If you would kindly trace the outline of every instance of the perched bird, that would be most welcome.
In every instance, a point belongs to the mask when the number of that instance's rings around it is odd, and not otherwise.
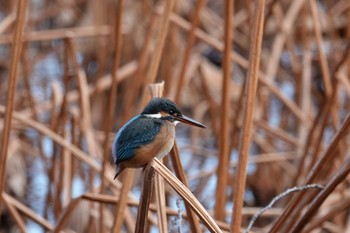
[[[204,125],[189,118],[183,115],[178,108],[175,103],[168,99],[164,98],[152,98],[144,109],[141,114],[136,116],[126,123],[118,132],[113,144],[112,149],[113,158],[116,165],[116,173],[114,179],[126,168],[142,168],[156,157],[159,159],[168,154],[174,145],[175,133],[175,127],[177,123],[181,122],[202,128],[206,128]]]

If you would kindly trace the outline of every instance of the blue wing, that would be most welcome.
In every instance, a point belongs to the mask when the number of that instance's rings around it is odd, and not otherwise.
[[[139,115],[138,115],[125,124],[119,131],[114,141],[112,150],[113,154],[114,162],[117,164],[122,161],[132,158],[134,155],[134,151],[142,145],[146,145],[152,142],[157,134],[160,132],[161,122],[154,119],[149,118]]]

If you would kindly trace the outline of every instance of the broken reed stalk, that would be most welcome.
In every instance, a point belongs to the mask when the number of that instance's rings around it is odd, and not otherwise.
[[[10,136],[12,117],[14,107],[15,103],[15,99],[17,86],[18,68],[23,44],[22,35],[24,30],[25,22],[25,17],[27,2],[27,0],[20,0],[18,5],[17,12],[17,17],[15,29],[15,32],[13,36],[12,52],[10,73],[9,76],[8,90],[6,102],[6,109],[4,119],[4,123],[2,135],[1,139],[0,158],[0,193],[2,193],[5,187],[6,169],[9,142]],[[0,199],[0,204],[1,206],[2,197]]]
[[[192,208],[202,222],[208,229],[211,232],[219,233],[223,231],[219,228],[219,227],[215,221],[211,216],[200,203],[188,188],[171,173],[156,157],[150,164],[167,182]]]
[[[197,0],[195,6],[194,13],[192,17],[191,27],[188,33],[187,43],[184,55],[182,60],[182,64],[179,76],[176,90],[175,95],[174,102],[179,102],[180,98],[181,91],[183,88],[186,73],[190,58],[192,49],[194,43],[196,38],[194,33],[199,24],[200,19],[200,15],[201,9],[202,9],[205,2],[204,0]]]
[[[246,97],[244,98],[243,109],[243,127],[241,132],[240,141],[238,168],[237,167],[236,175],[234,202],[232,214],[232,218],[231,231],[234,233],[239,233],[241,225],[242,219],[243,197],[244,197],[245,189],[247,165],[251,138],[253,129],[253,121],[255,100],[258,80],[260,61],[260,56],[263,33],[265,0],[260,0],[256,1],[255,8],[253,15],[253,26],[251,36],[249,64],[247,79],[245,89]]]
[[[101,174],[101,178],[100,193],[104,193],[106,187],[106,183],[104,177],[106,166],[109,160],[110,153],[109,146],[110,132],[113,127],[113,117],[115,112],[115,108],[117,100],[117,87],[118,71],[120,64],[121,57],[122,35],[121,29],[123,12],[124,0],[119,0],[117,4],[116,15],[115,30],[114,34],[115,46],[114,61],[112,75],[112,81],[111,85],[110,92],[107,114],[104,127],[105,127],[105,139],[103,145],[102,170]],[[100,207],[100,232],[104,232],[104,206],[101,202]],[[119,213],[125,209],[124,203],[120,203],[116,208],[116,212]],[[121,229],[121,225],[115,225],[112,232],[120,232]],[[115,215],[115,218],[119,217],[121,216]],[[118,221],[115,219],[114,223]]]
[[[225,207],[227,199],[226,191],[227,189],[227,183],[229,170],[230,150],[229,136],[230,128],[229,120],[230,110],[230,88],[229,90],[231,79],[231,60],[230,56],[232,48],[232,31],[233,21],[232,23],[233,14],[234,0],[225,0],[225,4],[224,6],[225,10],[224,33],[224,46],[223,69],[222,90],[221,103],[221,107],[222,111],[220,119],[219,149],[219,161],[217,169],[217,190],[216,195],[215,214],[215,218],[222,221],[226,218],[225,211]]]

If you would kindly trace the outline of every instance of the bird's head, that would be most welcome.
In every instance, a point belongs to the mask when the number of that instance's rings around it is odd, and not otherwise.
[[[194,126],[202,128],[207,128],[204,125],[188,117],[184,116],[176,105],[175,103],[168,99],[164,98],[152,98],[149,103],[148,103],[144,109],[141,114],[150,117],[156,118],[169,117],[173,118],[175,122],[181,122]]]

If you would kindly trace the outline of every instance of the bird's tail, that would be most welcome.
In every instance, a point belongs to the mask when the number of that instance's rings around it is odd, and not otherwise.
[[[121,172],[116,172],[115,176],[114,177],[114,181],[120,173]]]
[[[114,177],[115,180],[121,172],[125,169],[123,166],[119,166],[117,165],[116,169],[116,173]]]

